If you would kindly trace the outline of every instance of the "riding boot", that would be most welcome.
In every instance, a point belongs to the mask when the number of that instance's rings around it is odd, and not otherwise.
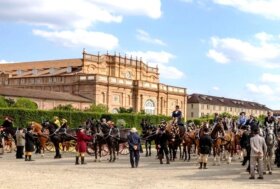
[[[200,162],[200,166],[199,169],[202,169],[202,164],[204,163]]]
[[[35,160],[31,159],[31,155],[29,155],[29,160],[27,161],[33,161]]]
[[[79,156],[76,156],[76,160],[75,165],[78,165],[79,163]]]
[[[170,164],[169,156],[167,154],[166,157],[166,164]]]
[[[206,165],[208,164],[206,163],[204,163],[204,165],[203,169],[207,169]]]
[[[158,155],[159,161],[160,159],[160,164],[163,164],[163,160],[162,162],[163,156],[162,155]]]
[[[85,157],[81,157],[81,164],[86,164],[85,159]]]
[[[28,157],[29,156],[25,155],[25,161],[28,161]]]

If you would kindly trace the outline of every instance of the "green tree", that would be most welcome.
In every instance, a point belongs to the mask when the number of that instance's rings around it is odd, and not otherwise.
[[[20,108],[33,109],[38,109],[38,105],[36,103],[29,99],[25,98],[19,98],[14,105],[14,107]]]
[[[61,105],[61,104],[53,108],[53,110],[70,111],[80,111],[78,109],[74,108],[71,104],[63,105]]]
[[[2,96],[0,96],[0,107],[4,107],[4,108],[8,107],[8,103],[7,103],[5,98]]]
[[[108,110],[107,106],[102,104],[98,104],[98,105],[93,104],[88,108],[84,110],[87,112],[94,112],[103,113],[107,113],[108,111]]]
[[[121,107],[118,109],[118,113],[132,113],[133,112],[133,108],[132,107],[127,109],[123,107]]]

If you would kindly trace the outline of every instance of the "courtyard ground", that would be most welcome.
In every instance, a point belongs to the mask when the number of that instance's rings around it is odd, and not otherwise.
[[[129,159],[128,155],[123,155],[114,163],[109,163],[106,158],[99,162],[93,162],[93,157],[86,156],[87,165],[74,165],[74,153],[64,153],[62,159],[53,159],[53,153],[47,153],[43,159],[40,155],[34,155],[35,162],[27,162],[15,159],[15,153],[7,153],[0,156],[0,188],[3,189],[61,189],[80,188],[103,189],[111,188],[124,189],[128,188],[135,189],[176,188],[181,189],[185,188],[192,189],[247,189],[251,188],[258,189],[266,188],[273,189],[280,189],[280,169],[274,166],[273,175],[265,175],[263,180],[249,180],[249,175],[241,165],[240,160],[236,160],[229,165],[223,162],[221,166],[213,166],[210,162],[208,170],[199,170],[196,162],[194,159],[190,162],[186,162],[179,160],[168,165],[164,164],[160,165],[158,160],[154,156],[150,157],[145,157],[141,156],[139,168],[135,169],[130,168]],[[212,157],[209,161],[212,162]]]

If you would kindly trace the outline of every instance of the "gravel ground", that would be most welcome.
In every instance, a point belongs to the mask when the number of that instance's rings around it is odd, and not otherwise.
[[[265,187],[271,189],[280,189],[280,169],[274,166],[273,175],[265,175],[264,180],[249,180],[249,175],[241,165],[240,160],[235,161],[229,165],[224,162],[221,166],[215,166],[209,165],[209,169],[205,170],[201,170],[197,169],[198,165],[194,159],[190,162],[186,162],[179,160],[168,165],[164,164],[160,165],[158,160],[156,160],[154,156],[150,157],[141,157],[139,168],[135,169],[130,168],[129,157],[123,155],[114,163],[109,163],[106,158],[99,162],[94,162],[92,157],[86,157],[87,165],[74,165],[74,158],[75,154],[71,153],[64,153],[62,159],[53,159],[53,153],[47,153],[43,159],[40,155],[34,155],[35,162],[26,162],[22,160],[17,160],[14,153],[7,153],[0,156],[0,189],[26,189],[31,188],[38,189],[42,188],[47,189],[94,188],[118,188],[122,189],[129,188],[138,189],[142,188],[149,189],[159,188],[163,189],[165,188],[212,189],[250,189],[248,188],[260,189]],[[212,157],[209,161],[212,162]]]

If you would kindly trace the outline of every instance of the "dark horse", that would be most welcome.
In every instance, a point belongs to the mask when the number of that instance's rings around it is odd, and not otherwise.
[[[43,128],[49,130],[49,137],[51,141],[54,145],[55,149],[55,154],[54,158],[61,158],[60,150],[59,148],[59,144],[64,142],[67,141],[76,140],[76,133],[75,129],[68,129],[67,128],[66,133],[56,133],[57,126],[54,123],[46,121],[42,123]]]
[[[95,159],[94,161],[97,161],[97,158],[100,163],[101,156],[102,146],[107,144],[107,142],[104,136],[104,134],[101,129],[101,122],[99,120],[91,119],[87,119],[86,123],[86,127],[89,129],[90,129],[91,134],[93,137],[93,139],[92,146],[89,142],[88,147],[89,148],[93,148]]]
[[[147,125],[141,125],[142,127],[142,138],[145,142],[146,156],[147,158],[147,156],[151,156],[151,145],[152,141],[154,141],[156,137],[156,133],[157,129],[156,127],[149,124],[145,124]]]

